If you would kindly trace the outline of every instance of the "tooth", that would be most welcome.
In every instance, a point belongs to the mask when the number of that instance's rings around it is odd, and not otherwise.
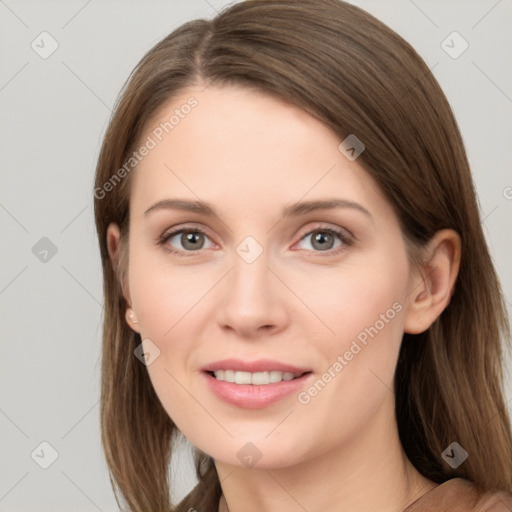
[[[265,385],[274,383],[278,383],[282,381],[288,381],[300,377],[302,373],[283,372],[274,370],[273,371],[253,372],[229,370],[217,370],[213,372],[217,380],[233,383],[240,384]]]
[[[235,371],[233,370],[224,370],[224,381],[229,382],[235,382]]]
[[[279,371],[270,371],[269,374],[269,382],[272,383],[276,383],[281,381],[283,376],[283,372]]]
[[[235,374],[235,383],[240,384],[251,384],[252,382],[252,374],[249,372],[241,371],[237,371]]]
[[[269,374],[268,370],[263,372],[256,372],[252,374],[252,384],[255,385],[264,385],[269,383]]]

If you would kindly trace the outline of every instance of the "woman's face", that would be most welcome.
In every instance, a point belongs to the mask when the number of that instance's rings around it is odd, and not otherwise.
[[[150,353],[147,370],[161,403],[178,428],[194,445],[219,461],[239,466],[273,467],[296,464],[342,446],[372,425],[380,424],[383,438],[394,414],[393,377],[407,313],[408,296],[413,287],[411,270],[397,217],[369,174],[339,146],[343,140],[306,112],[270,96],[240,87],[189,88],[156,115],[142,140],[152,146],[131,176],[128,297],[138,322],[130,326],[140,332],[144,350]],[[189,206],[202,201],[214,212],[176,208],[161,202],[178,201]],[[313,210],[310,203],[339,200],[339,206]],[[193,108],[182,108],[192,96],[197,102]],[[226,370],[215,378],[211,370]]]

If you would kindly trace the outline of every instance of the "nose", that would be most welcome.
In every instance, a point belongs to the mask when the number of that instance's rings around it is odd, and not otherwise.
[[[220,303],[217,312],[217,322],[223,330],[230,330],[235,332],[241,337],[252,339],[278,333],[285,328],[289,320],[289,315],[286,305],[286,289],[270,268],[264,251],[255,261],[248,263],[235,254],[233,267],[223,280]]]

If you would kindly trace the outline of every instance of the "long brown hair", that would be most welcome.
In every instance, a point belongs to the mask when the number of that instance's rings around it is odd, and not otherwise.
[[[168,471],[178,431],[154,392],[146,368],[133,354],[142,339],[127,326],[124,315],[127,305],[120,286],[128,264],[126,244],[129,231],[130,169],[120,172],[141,140],[149,120],[163,105],[191,85],[241,84],[286,99],[325,123],[343,139],[354,133],[367,147],[357,161],[370,173],[394,208],[410,247],[421,247],[443,228],[453,228],[462,238],[462,262],[451,303],[429,329],[418,335],[404,334],[395,375],[396,413],[400,438],[408,458],[421,474],[439,484],[458,475],[491,490],[512,490],[512,442],[509,418],[503,396],[502,342],[508,342],[510,332],[502,293],[483,233],[474,186],[461,136],[449,103],[425,62],[399,35],[360,8],[338,0],[252,0],[232,5],[211,20],[193,20],[179,27],[144,56],[125,85],[105,135],[96,170],[95,215],[103,268],[105,305],[103,332],[101,414],[102,441],[116,498],[120,492],[130,511],[187,511],[191,506],[203,511],[217,511],[221,488],[212,458],[196,450],[198,485],[178,506],[170,504]],[[109,259],[105,232],[112,221],[121,228],[121,260],[116,268]],[[456,470],[447,465],[440,454],[455,440],[470,454]]]

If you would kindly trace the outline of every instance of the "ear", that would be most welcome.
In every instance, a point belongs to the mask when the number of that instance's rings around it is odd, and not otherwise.
[[[120,231],[118,225],[114,223],[108,225],[106,237],[107,241],[107,246],[111,262],[114,269],[117,272],[120,261]],[[121,284],[123,295],[129,306],[125,312],[125,317],[128,324],[133,330],[140,333],[140,331],[135,313],[131,307],[131,301],[128,283],[123,280]]]
[[[423,267],[414,271],[407,303],[407,307],[404,319],[404,331],[411,334],[418,334],[427,330],[441,314],[448,305],[453,294],[456,279],[460,268],[461,248],[461,238],[455,230],[445,229],[436,233],[425,249],[426,262]]]

